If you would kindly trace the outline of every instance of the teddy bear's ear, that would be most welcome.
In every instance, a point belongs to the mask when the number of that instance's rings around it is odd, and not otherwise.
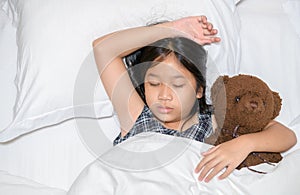
[[[274,104],[274,108],[273,119],[277,117],[278,116],[281,109],[282,101],[282,100],[277,92],[272,92],[273,94]]]
[[[211,97],[213,102],[215,102],[217,95],[221,90],[222,92],[222,88],[224,91],[224,85],[228,82],[229,78],[229,76],[225,75],[223,76],[219,76],[214,83],[211,89]]]

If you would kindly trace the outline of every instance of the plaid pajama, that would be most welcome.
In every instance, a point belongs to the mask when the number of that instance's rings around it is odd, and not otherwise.
[[[211,134],[212,130],[212,124],[211,115],[209,114],[200,114],[198,115],[199,123],[193,125],[189,128],[186,130],[181,132],[179,131],[165,128],[161,123],[154,118],[152,113],[146,105],[135,123],[132,129],[123,137],[121,137],[121,133],[119,134],[115,140],[114,139],[113,145],[116,145],[120,143],[137,134],[144,132],[156,132],[169,135],[173,135],[187,138],[202,142],[204,141],[204,138]]]

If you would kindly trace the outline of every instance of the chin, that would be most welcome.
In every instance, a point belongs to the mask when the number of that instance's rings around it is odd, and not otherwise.
[[[157,112],[153,112],[154,115],[156,119],[160,121],[161,122],[165,122],[163,123],[172,121],[172,117],[167,115],[170,115],[168,114],[162,114]]]

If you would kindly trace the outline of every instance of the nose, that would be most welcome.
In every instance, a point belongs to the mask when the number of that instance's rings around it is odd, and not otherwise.
[[[252,98],[252,99],[247,101],[246,104],[246,106],[249,111],[253,111],[256,112],[260,110],[259,105],[261,104],[261,100],[260,100],[257,98]]]
[[[258,102],[256,101],[250,101],[250,105],[252,109],[256,109],[258,106]]]
[[[164,84],[162,84],[159,89],[158,98],[160,100],[172,100],[173,98],[172,93],[172,89],[166,85]]]

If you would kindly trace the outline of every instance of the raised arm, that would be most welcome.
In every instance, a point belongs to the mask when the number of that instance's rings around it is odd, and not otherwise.
[[[220,41],[215,35],[217,32],[209,22],[207,22],[206,17],[200,16],[193,16],[173,21],[151,26],[134,28],[124,30],[100,37],[93,42],[95,59],[101,79],[105,89],[113,104],[114,108],[118,115],[120,122],[123,135],[130,130],[143,108],[144,103],[135,90],[128,75],[122,59],[123,57],[140,48],[162,38],[178,36],[185,36],[201,44],[208,44]]]

